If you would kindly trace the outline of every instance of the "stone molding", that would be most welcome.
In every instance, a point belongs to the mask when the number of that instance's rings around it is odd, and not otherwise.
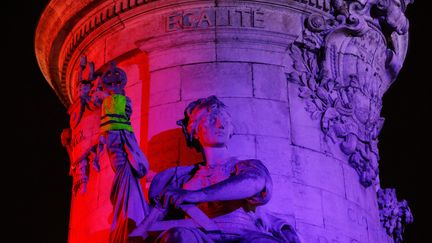
[[[40,20],[35,40],[35,44],[39,64],[44,75],[61,100],[66,105],[70,105],[71,99],[68,94],[67,80],[69,79],[68,72],[75,69],[69,66],[73,60],[81,55],[86,44],[117,25],[124,25],[124,21],[131,19],[142,14],[146,14],[163,9],[168,9],[173,6],[189,5],[193,4],[203,5],[224,6],[232,6],[232,1],[181,1],[183,2],[168,0],[164,1],[160,0],[118,0],[110,2],[97,0],[88,0],[78,4],[68,1],[64,2],[56,0],[50,2]],[[314,12],[328,15],[331,10],[330,0],[276,0],[264,2],[252,0],[250,1],[243,1],[252,4],[256,4],[267,5],[276,8],[288,8],[302,12]],[[56,19],[55,24],[51,23]],[[38,34],[43,32],[46,35]]]

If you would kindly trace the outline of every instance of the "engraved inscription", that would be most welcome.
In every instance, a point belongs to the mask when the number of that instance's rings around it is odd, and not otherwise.
[[[205,9],[194,9],[174,12],[167,16],[164,16],[166,25],[166,30],[167,32],[183,30],[207,28],[217,26],[255,28],[265,28],[265,14],[262,10],[249,8],[239,9],[215,9],[217,8],[209,9]]]

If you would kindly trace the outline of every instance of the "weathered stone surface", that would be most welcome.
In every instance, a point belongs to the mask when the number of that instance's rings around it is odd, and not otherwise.
[[[321,243],[368,243],[367,239],[363,239],[360,241],[351,238],[344,235],[339,231],[335,231],[326,228],[313,225],[306,223],[300,222],[296,224],[296,228],[297,228],[304,241],[304,242]]]
[[[216,63],[207,63],[191,65],[186,65],[181,67],[181,91],[182,99],[187,100],[196,99],[200,97],[206,97],[212,95],[216,95],[219,97],[252,97],[252,69],[251,64],[243,63],[228,63],[218,62]]]
[[[297,222],[303,222],[314,225],[319,226],[324,226],[325,223],[323,207],[323,191],[317,188],[308,186],[308,185],[297,183],[293,183],[293,196],[292,200],[294,205],[293,204],[293,209]]]
[[[298,90],[299,86],[290,82],[288,84],[288,96],[290,111],[290,116],[289,116],[292,128],[291,132],[292,140],[293,144],[303,147],[311,149],[317,151],[322,151],[323,136],[321,135],[319,123],[311,118],[310,113],[300,107],[304,107],[304,104],[298,95]]]
[[[206,29],[202,30],[198,30],[192,33],[191,32],[179,34],[177,34],[171,37],[167,36],[161,39],[156,39],[139,43],[140,49],[149,54],[149,63],[150,71],[153,71],[165,68],[188,64],[208,62],[212,62],[216,61],[216,57],[214,33]],[[182,43],[171,43],[174,41],[179,41]],[[176,48],[167,48],[167,46],[174,47]],[[184,55],[184,53],[188,53],[188,55]]]
[[[261,160],[266,166],[270,173],[274,175],[281,175],[286,176],[289,178],[293,177],[292,165],[291,161],[292,147],[288,139],[272,137],[260,136],[256,136],[256,148],[257,158]]]
[[[283,175],[271,174],[273,185],[272,199],[265,206],[266,209],[278,214],[293,215],[295,214],[295,203],[294,199],[295,195],[295,189],[290,180],[289,177]]]
[[[342,234],[351,238],[355,239],[360,242],[368,242],[363,240],[368,238],[368,234],[367,230],[368,226],[367,219],[367,214],[365,210],[355,204],[348,201],[345,198],[329,192],[323,191],[322,194],[323,209],[324,223],[327,230],[334,231],[338,231]]]
[[[167,131],[173,129],[179,129],[178,125],[176,125],[177,120],[181,119],[185,105],[185,102],[178,102],[180,103],[175,103],[162,105],[149,108],[149,117],[153,117],[153,119],[149,121],[149,133],[148,131],[149,140],[154,136],[162,132]]]
[[[375,188],[370,187],[368,188],[363,187],[358,181],[353,179],[357,176],[357,172],[350,166],[346,164],[342,164],[343,168],[344,178],[345,191],[346,199],[356,204],[363,209],[376,221],[379,217],[378,212],[378,208],[376,196]]]
[[[283,68],[280,66],[268,65],[256,64],[252,64],[253,72],[253,93],[256,98],[272,99],[287,102],[287,83],[286,78],[283,72]]]
[[[328,191],[336,194],[345,197],[345,189],[344,176],[341,163],[328,156],[304,148],[294,147],[291,159],[294,182],[301,183]]]
[[[229,107],[237,107],[242,112],[234,112],[230,115],[233,117],[233,121],[235,132],[239,134],[248,134],[272,136],[290,139],[290,128],[288,114],[288,108],[286,103],[269,100],[246,98],[222,98],[223,102]]]
[[[168,103],[172,103],[180,101],[181,87],[180,71],[180,67],[175,67],[171,68],[163,69],[156,71],[150,72],[150,107]]]
[[[257,158],[256,154],[255,137],[256,136],[248,135],[233,135],[231,139],[227,145],[228,149],[228,150],[232,155],[236,156],[240,159],[246,159]]]

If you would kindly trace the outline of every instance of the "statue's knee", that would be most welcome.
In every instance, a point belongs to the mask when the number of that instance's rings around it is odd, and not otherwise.
[[[166,243],[180,243],[184,242],[191,243],[198,242],[195,235],[192,231],[191,229],[180,227],[174,227],[164,232],[159,236],[157,241],[155,242]]]

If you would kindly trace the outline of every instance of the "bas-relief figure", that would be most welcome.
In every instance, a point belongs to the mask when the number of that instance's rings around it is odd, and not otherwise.
[[[77,152],[73,150],[74,144],[78,141],[72,142],[73,139],[72,130],[78,130],[85,112],[92,111],[96,109],[93,93],[95,89],[93,82],[97,78],[98,74],[94,72],[94,62],[88,62],[84,55],[81,59],[80,68],[78,74],[78,98],[79,108],[78,112],[72,115],[70,123],[71,127],[70,128],[66,128],[62,131],[61,138],[62,145],[66,148],[71,161],[69,174],[73,179],[72,191],[74,196],[79,192],[82,194],[86,192],[86,186],[88,182],[89,168],[90,162],[94,160],[96,149],[95,145],[87,147],[82,151]],[[88,76],[84,78],[83,72],[88,68]],[[93,163],[95,169],[99,170],[97,164]],[[74,138],[77,140],[82,140],[78,138]]]
[[[177,123],[183,127],[188,144],[204,154],[204,162],[190,166],[180,166],[168,169],[156,175],[151,184],[149,192],[149,199],[153,208],[147,220],[142,223],[132,235],[137,236],[138,231],[156,222],[147,222],[154,219],[180,219],[185,217],[185,213],[180,210],[187,210],[187,205],[194,205],[205,214],[198,223],[197,227],[179,223],[173,223],[153,239],[144,231],[141,236],[149,236],[145,241],[166,242],[300,242],[299,237],[291,226],[280,219],[256,209],[270,201],[272,191],[272,180],[268,171],[261,161],[253,159],[245,160],[240,160],[230,155],[227,148],[227,143],[233,132],[233,128],[230,115],[225,105],[214,96],[199,99],[189,104],[185,110],[185,118]],[[199,227],[206,219],[213,226],[211,230],[207,230],[203,227]],[[163,215],[159,217],[153,217],[153,211],[158,211]],[[188,212],[189,216],[194,215]]]

